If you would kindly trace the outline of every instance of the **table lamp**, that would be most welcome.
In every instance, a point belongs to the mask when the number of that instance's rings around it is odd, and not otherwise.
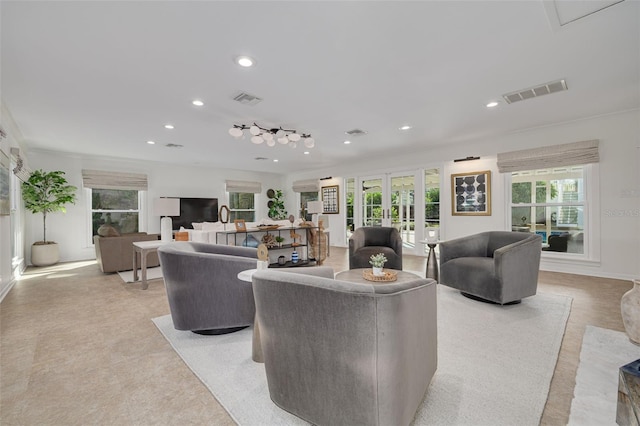
[[[321,201],[308,201],[307,204],[307,213],[312,214],[312,222],[317,225],[318,221],[318,214],[323,213],[323,202]]]
[[[154,215],[159,216],[163,216],[161,220],[161,241],[166,242],[171,242],[173,238],[172,235],[172,220],[170,216],[180,216],[180,198],[155,198],[153,206]]]

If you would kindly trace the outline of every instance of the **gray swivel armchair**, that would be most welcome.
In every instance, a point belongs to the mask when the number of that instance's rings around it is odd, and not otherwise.
[[[195,242],[185,242],[181,241],[163,245],[157,250],[163,274],[171,315],[176,330],[190,330],[199,334],[222,334],[234,332],[253,324],[255,313],[255,306],[251,284],[238,279],[237,274],[244,270],[257,268],[257,249],[253,248],[229,246]]]
[[[520,303],[521,299],[536,294],[541,251],[541,236],[529,233],[500,231],[489,231],[440,243],[440,284],[460,290],[465,296],[484,301],[500,304]]]
[[[395,284],[369,284],[334,280],[332,270],[328,269],[327,278],[273,270],[258,270],[253,276],[253,285],[269,392],[273,402],[283,409],[315,425],[408,425],[413,419],[437,368],[437,345],[436,284],[435,280],[422,278]]]
[[[383,253],[388,260],[383,267],[391,269],[402,270],[402,239],[397,229],[390,227],[360,227],[355,230],[349,240],[349,269],[366,268],[372,267],[369,262],[371,255]]]

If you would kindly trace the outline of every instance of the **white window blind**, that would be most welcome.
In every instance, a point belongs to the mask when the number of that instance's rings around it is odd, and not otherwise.
[[[546,169],[556,167],[587,164],[599,162],[598,140],[592,140],[558,145],[548,146],[532,149],[497,154],[497,164],[499,172],[504,173],[527,170]]]
[[[308,180],[302,180],[293,182],[292,187],[294,192],[318,192],[320,188],[318,179],[312,179]]]
[[[83,184],[84,188],[112,189],[127,190],[148,190],[147,174],[122,173],[108,171],[88,170],[82,170]]]
[[[230,180],[226,180],[226,192],[251,193],[262,193],[262,187],[260,182]]]

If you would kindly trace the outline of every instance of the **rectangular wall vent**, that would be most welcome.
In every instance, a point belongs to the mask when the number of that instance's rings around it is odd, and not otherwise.
[[[236,101],[242,104],[252,106],[257,104],[262,101],[262,98],[243,92],[241,92],[233,98]]]
[[[545,95],[562,91],[567,90],[568,88],[564,79],[562,79],[537,86],[510,93],[504,94],[503,97],[507,103],[511,104],[512,103]]]
[[[354,129],[350,130],[345,132],[345,133],[351,136],[357,136],[366,134],[367,132],[360,129]]]

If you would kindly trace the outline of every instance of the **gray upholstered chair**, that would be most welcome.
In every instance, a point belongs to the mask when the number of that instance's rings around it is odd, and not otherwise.
[[[523,298],[536,294],[541,251],[541,236],[529,233],[500,231],[489,231],[440,243],[440,283],[459,290],[466,296],[477,299],[502,304],[517,303]]]
[[[333,275],[328,267],[327,278],[272,270],[257,271],[252,277],[270,398],[281,408],[313,424],[322,425],[408,425],[414,418],[437,367],[437,348],[436,281],[417,277],[411,281],[393,284],[356,283],[330,279]]]
[[[222,334],[237,331],[254,323],[255,306],[251,284],[238,279],[237,274],[244,270],[257,268],[257,249],[195,242],[176,242],[163,245],[158,249],[171,315],[176,330],[189,330],[201,334]]]
[[[390,227],[360,227],[355,230],[349,240],[349,269],[366,268],[372,267],[369,262],[371,255],[379,253],[383,253],[388,260],[383,267],[391,269],[402,270],[402,239],[397,229]]]

